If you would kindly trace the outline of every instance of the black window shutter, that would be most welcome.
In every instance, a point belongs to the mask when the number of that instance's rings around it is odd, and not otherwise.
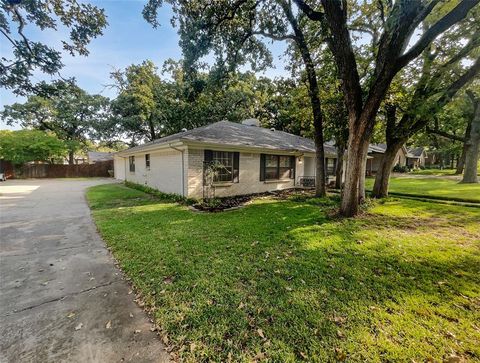
[[[291,165],[290,177],[291,179],[295,179],[296,169],[296,157],[294,156],[290,156],[290,167]]]
[[[265,154],[260,154],[260,181],[264,181],[265,179],[265,169],[266,159]]]
[[[207,162],[211,162],[213,159],[213,152],[214,151],[210,150],[205,149],[204,152],[204,161]]]
[[[233,155],[233,182],[235,183],[239,183],[239,152],[234,152]]]

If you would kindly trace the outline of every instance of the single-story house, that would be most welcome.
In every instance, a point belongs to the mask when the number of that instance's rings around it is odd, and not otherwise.
[[[425,167],[428,156],[426,152],[424,147],[415,147],[417,148],[412,148],[408,150],[407,161],[407,165],[409,168],[413,168],[417,169],[421,167]]]
[[[306,187],[313,186],[315,182],[315,145],[313,140],[273,129],[262,128],[256,119],[249,119],[239,123],[222,121],[161,138],[154,141],[119,152],[114,155],[114,174],[116,179],[147,185],[167,193],[174,193],[193,198],[202,198],[214,195],[219,197],[257,193],[296,187]],[[331,174],[335,173],[336,149],[330,144],[325,144],[326,170]]]
[[[372,175],[376,173],[380,168],[382,159],[387,147],[387,144],[370,144],[369,146],[368,153],[366,171],[367,175]],[[407,156],[408,152],[405,146],[403,146],[398,152],[396,156],[394,165],[405,166],[407,165]]]
[[[113,160],[113,157],[114,153],[108,152],[87,151],[88,164],[94,164],[97,162],[101,162],[106,161]]]

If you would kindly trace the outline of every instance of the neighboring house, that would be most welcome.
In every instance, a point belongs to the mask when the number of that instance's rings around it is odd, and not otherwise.
[[[382,159],[387,147],[387,144],[370,144],[369,146],[368,153],[366,171],[367,175],[371,175],[376,173],[380,169]],[[408,152],[405,146],[403,146],[398,152],[396,156],[394,165],[405,166],[407,165],[407,156]]]
[[[425,148],[421,147],[415,147],[417,148],[412,148],[408,150],[407,161],[407,166],[410,168],[417,169],[421,167],[425,167],[428,156],[425,150]]]
[[[219,197],[257,193],[303,186],[313,186],[315,174],[315,146],[313,140],[276,130],[259,127],[258,121],[250,119],[240,123],[222,121],[172,135],[135,147],[114,154],[114,168],[115,178],[149,186],[164,192],[180,194],[186,197],[199,198],[214,195]],[[325,144],[326,165],[329,174],[335,174],[336,150],[332,145]]]
[[[87,156],[89,165],[90,164],[94,164],[97,162],[99,162],[113,160],[113,157],[114,153],[108,152],[104,152],[88,151]]]

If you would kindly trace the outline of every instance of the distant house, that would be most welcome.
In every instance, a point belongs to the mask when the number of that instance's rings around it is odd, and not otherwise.
[[[211,194],[212,190],[215,196],[230,196],[257,193],[296,187],[309,187],[315,184],[315,145],[313,140],[273,129],[260,128],[257,120],[250,119],[240,123],[222,121],[172,135],[116,153],[114,157],[114,173],[116,178],[150,186],[164,192],[174,193],[193,198],[202,198]],[[334,174],[336,165],[336,149],[331,145],[325,144],[325,163],[328,174]]]
[[[90,164],[94,164],[97,162],[113,160],[114,156],[114,153],[108,152],[103,152],[89,151],[87,154],[88,163]]]
[[[408,150],[407,161],[407,165],[409,168],[416,169],[421,167],[425,167],[428,157],[427,153],[424,147],[415,147],[417,148],[412,148]]]
[[[370,144],[368,150],[367,165],[366,170],[368,175],[372,175],[376,173],[379,169],[381,165],[382,159],[387,147],[387,144]],[[394,165],[405,166],[407,165],[407,157],[408,151],[404,145],[398,152],[395,158]]]

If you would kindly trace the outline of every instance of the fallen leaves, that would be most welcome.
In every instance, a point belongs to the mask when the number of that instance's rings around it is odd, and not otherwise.
[[[108,321],[105,326],[106,329],[111,329],[112,323],[111,325],[111,321]]]
[[[344,361],[346,358],[347,357],[345,352],[340,348],[335,348],[335,358],[339,361]]]
[[[258,330],[257,328],[257,334],[263,339],[265,339],[265,336],[263,330],[259,328]]]

